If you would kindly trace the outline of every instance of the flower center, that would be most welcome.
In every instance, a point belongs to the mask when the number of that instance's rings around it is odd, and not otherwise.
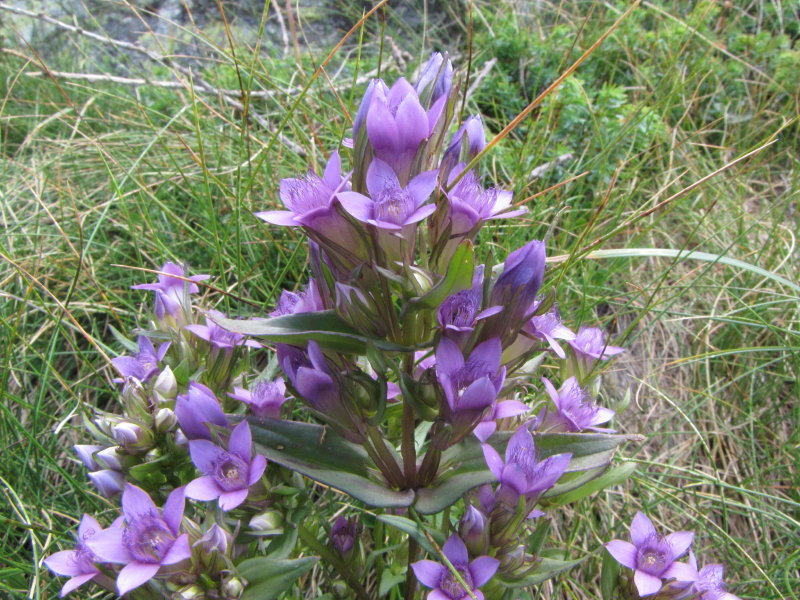
[[[448,568],[439,586],[441,591],[445,593],[451,600],[459,600],[468,596],[467,592],[463,586],[458,582],[451,571]],[[453,565],[470,589],[473,589],[473,582],[472,577],[466,565]]]
[[[224,452],[215,461],[214,477],[218,485],[225,491],[230,491],[237,490],[249,487],[247,483],[248,471],[248,464],[237,455],[232,453]]]
[[[458,327],[469,327],[474,324],[477,307],[475,296],[471,290],[463,290],[445,300],[442,309],[443,324]]]
[[[642,547],[638,548],[637,559],[637,569],[641,570],[647,573],[655,576],[659,576],[666,570],[672,559],[671,554],[668,549],[668,545],[664,539],[657,536],[651,536]]]
[[[378,198],[375,200],[374,213],[376,220],[392,223],[400,225],[404,224],[410,212],[413,203],[406,190],[394,185],[388,185],[380,194]]]
[[[322,179],[313,174],[309,174],[303,179],[288,179],[283,181],[288,191],[289,209],[296,214],[302,215],[316,209],[325,207],[329,204],[330,194]]]
[[[123,537],[123,544],[137,561],[148,563],[160,563],[173,544],[175,538],[163,520],[151,517],[146,517],[130,524],[125,530]]]

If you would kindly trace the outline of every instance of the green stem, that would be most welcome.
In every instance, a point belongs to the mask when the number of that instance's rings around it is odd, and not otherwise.
[[[298,524],[297,528],[299,536],[303,543],[316,553],[326,562],[335,568],[355,593],[360,600],[371,600],[371,598],[357,577],[355,570],[347,565],[333,552],[323,544],[307,529],[302,524]]]

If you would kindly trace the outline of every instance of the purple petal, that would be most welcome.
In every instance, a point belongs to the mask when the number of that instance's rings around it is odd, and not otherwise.
[[[477,437],[480,442],[486,442],[487,439],[493,435],[497,428],[497,424],[492,420],[488,421],[483,421],[477,425],[473,431],[473,434]],[[500,458],[498,454],[498,459]]]
[[[439,589],[434,589],[427,595],[426,600],[454,600],[450,595],[445,593]]]
[[[529,411],[531,409],[527,405],[520,401],[516,400],[506,400],[497,403],[493,416],[495,419],[506,418],[523,414]]]
[[[333,190],[338,186],[342,178],[341,171],[341,160],[337,149],[329,157],[323,176],[323,180],[328,187]]]
[[[606,549],[617,562],[626,567],[634,570],[636,567],[637,547],[630,543],[620,540],[612,540],[605,544]]]
[[[673,562],[666,571],[661,576],[666,579],[674,579],[680,582],[689,582],[696,581],[698,577],[697,571],[687,564],[679,562]]]
[[[469,570],[472,576],[474,588],[480,587],[490,580],[494,575],[499,567],[500,561],[494,558],[487,556],[482,556],[473,560],[469,566]]]
[[[274,211],[266,211],[254,213],[255,216],[271,224],[281,226],[299,226],[300,224],[297,220],[295,214],[289,211],[272,210]]]
[[[694,536],[694,532],[684,531],[681,531],[673,533],[666,536],[666,540],[673,552],[673,559],[680,557],[688,550],[692,543]]]
[[[395,118],[397,123],[401,123],[402,127],[400,131],[402,138],[403,146],[415,150],[424,139],[428,137],[429,129],[429,124],[426,112],[422,107],[416,94],[410,93],[403,100],[398,107]]]
[[[266,469],[267,463],[266,458],[262,455],[256,455],[250,464],[248,483],[251,486],[255,484],[261,477]]]
[[[217,499],[223,491],[216,483],[215,477],[210,476],[202,476],[188,483],[185,488],[185,496],[200,501],[209,501]]]
[[[631,540],[635,546],[640,547],[644,545],[649,537],[657,535],[655,528],[649,518],[640,511],[639,510],[633,519],[630,528]]]
[[[376,96],[373,101],[367,114],[366,120],[367,132],[369,140],[372,144],[378,154],[393,151],[398,149],[400,133],[395,119],[382,99]]]
[[[370,164],[367,171],[365,181],[369,195],[374,200],[380,197],[382,193],[387,187],[393,189],[401,187],[397,176],[391,166],[382,160],[375,158]]]
[[[426,218],[432,214],[436,210],[436,206],[433,204],[428,204],[423,206],[416,210],[408,216],[405,220],[405,225],[416,223]]]
[[[185,487],[179,487],[172,491],[165,502],[162,513],[163,520],[167,524],[174,534],[178,534],[183,516],[185,505]]]
[[[491,446],[487,444],[482,444],[482,448],[485,460],[489,469],[496,478],[498,480],[500,480],[503,472],[503,461],[498,452]]]
[[[144,379],[144,370],[141,363],[136,358],[129,356],[121,356],[112,359],[112,364],[123,377],[133,377],[139,379]]]
[[[219,495],[219,506],[223,511],[227,511],[237,507],[244,502],[247,497],[249,490],[245,487],[244,489],[225,492]]]
[[[122,596],[128,592],[142,585],[151,579],[158,571],[161,565],[157,564],[137,562],[132,562],[124,567],[119,574],[117,581],[117,587],[119,595]]]
[[[123,528],[111,527],[101,531],[85,541],[86,545],[97,558],[101,562],[125,564],[131,562],[133,559],[130,553],[123,544]]]
[[[189,442],[189,448],[192,461],[199,470],[207,475],[213,473],[216,459],[225,451],[209,441],[200,439],[202,440],[193,440]]]
[[[477,320],[481,320],[499,313],[502,312],[503,308],[502,306],[492,306],[478,313],[475,318]]]
[[[233,430],[230,437],[229,446],[230,451],[240,456],[245,462],[249,463],[251,458],[252,446],[252,438],[250,428],[246,420],[238,424]]]
[[[547,392],[553,401],[558,407],[560,397],[555,387],[546,377],[542,377],[542,382],[543,382]]]
[[[122,508],[126,521],[130,523],[137,520],[138,518],[158,514],[158,509],[146,492],[140,488],[127,482],[122,497]]]
[[[662,587],[662,582],[660,578],[636,569],[634,576],[634,581],[640,596],[645,596],[654,594],[660,591]]]
[[[422,560],[412,563],[411,566],[415,575],[420,582],[427,587],[432,588],[438,587],[445,572],[446,568],[439,563],[429,560]]]
[[[442,337],[439,342],[436,349],[436,369],[446,374],[450,374],[454,373],[463,367],[465,362],[460,348],[455,342],[446,337]]]
[[[418,206],[425,202],[437,186],[438,170],[431,170],[419,174],[410,181],[407,186],[407,190],[415,201],[415,205]]]
[[[459,399],[456,411],[461,410],[478,410],[490,406],[497,396],[497,392],[494,385],[488,377],[482,377],[468,386]]]
[[[59,596],[63,597],[73,591],[81,585],[92,579],[97,575],[99,571],[83,574],[75,576],[68,580],[61,589]]]
[[[533,438],[527,428],[523,426],[518,428],[509,440],[505,454],[506,462],[509,462],[512,457],[517,455],[521,456],[529,453],[533,453],[535,449]]]
[[[453,534],[448,538],[443,547],[444,555],[455,565],[464,565],[468,564],[469,560],[468,552],[465,544],[457,534]]]
[[[470,355],[469,361],[485,365],[486,371],[493,374],[497,372],[500,366],[502,351],[502,345],[500,339],[495,337],[485,341],[474,348]]]
[[[77,551],[63,551],[57,552],[47,558],[43,561],[47,568],[57,575],[66,576],[77,576],[86,573],[85,569],[81,568],[80,560],[78,560]]]
[[[567,468],[572,457],[571,453],[565,453],[549,457],[543,461],[538,474],[538,479],[532,486],[531,491],[542,491],[548,489],[554,485],[563,474]]]
[[[95,470],[99,468],[99,466],[94,458],[94,454],[105,447],[98,445],[90,445],[80,444],[72,446],[75,452],[83,464],[90,470]]]
[[[96,519],[90,515],[84,514],[79,524],[78,531],[78,536],[80,540],[85,540],[94,535],[103,529]]]
[[[187,534],[182,534],[177,538],[161,561],[161,564],[166,565],[173,565],[191,557],[191,551]]]
[[[363,223],[373,219],[374,213],[374,202],[369,198],[357,192],[347,191],[337,193],[337,198],[346,211],[355,218]]]

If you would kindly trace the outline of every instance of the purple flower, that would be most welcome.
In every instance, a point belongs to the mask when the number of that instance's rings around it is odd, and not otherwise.
[[[376,158],[388,163],[402,181],[407,181],[413,160],[422,142],[430,136],[442,113],[443,99],[440,99],[427,113],[422,106],[416,91],[405,78],[400,78],[389,88],[381,81],[376,82],[371,91],[369,106],[365,117],[367,134]]]
[[[454,72],[451,61],[440,53],[437,52],[432,54],[427,63],[422,67],[420,75],[414,87],[416,92],[420,98],[427,98],[426,105],[434,105],[441,99],[445,99],[440,103],[444,103],[450,95],[452,88]]]
[[[186,496],[195,500],[204,501],[218,500],[221,510],[227,511],[239,506],[247,497],[250,487],[259,481],[266,467],[266,459],[261,455],[252,456],[252,437],[247,421],[242,421],[231,433],[227,451],[206,440],[196,440],[188,442],[192,461],[204,475],[186,485]]]
[[[612,432],[608,429],[595,427],[597,425],[608,422],[616,413],[611,409],[600,407],[592,403],[587,392],[581,387],[575,377],[568,378],[557,391],[547,378],[543,377],[542,380],[557,410],[553,411],[546,408],[542,416],[540,429],[550,431],[580,432],[586,429],[599,432]]]
[[[518,400],[511,399],[495,403],[491,412],[486,414],[481,422],[475,427],[474,434],[481,442],[485,442],[497,429],[497,420],[521,415],[529,411],[530,407]]]
[[[377,158],[371,162],[366,174],[366,184],[369,196],[354,192],[340,192],[337,197],[347,212],[360,221],[371,224],[381,229],[394,230],[402,230],[405,226],[412,225],[429,216],[435,209],[434,204],[424,204],[436,186],[436,171],[429,171],[421,173],[412,179],[406,187],[401,186],[397,176],[389,164]]]
[[[185,326],[185,329],[193,333],[210,344],[212,348],[218,351],[229,351],[238,346],[244,345],[254,348],[260,348],[262,344],[249,340],[245,340],[243,335],[223,328],[213,321],[213,318],[225,318],[225,315],[218,311],[214,310],[209,310],[206,317],[206,325],[192,324]]]
[[[604,336],[601,329],[594,327],[588,327],[582,326],[573,340],[569,341],[569,345],[573,350],[579,362],[589,368],[595,360],[607,359],[624,351],[621,347],[607,345],[604,341]]]
[[[271,318],[284,315],[317,312],[325,309],[322,298],[317,288],[315,281],[311,278],[305,291],[297,292],[292,292],[288,290],[283,290],[280,297],[275,310],[270,313]]]
[[[495,338],[486,341],[475,347],[469,357],[465,360],[461,350],[455,342],[446,337],[441,337],[436,349],[436,374],[445,395],[448,410],[445,417],[455,424],[455,429],[472,426],[494,402],[505,380],[505,369],[500,367],[501,348],[499,339]]]
[[[478,265],[475,269],[472,288],[466,290],[462,290],[446,298],[439,307],[437,311],[437,319],[445,334],[460,343],[473,331],[478,321],[498,313],[503,309],[499,306],[494,306],[480,311],[483,293],[483,283],[484,265]]]
[[[483,600],[483,594],[477,589],[489,581],[495,575],[501,561],[488,556],[480,556],[470,562],[466,544],[454,533],[445,543],[443,549],[444,555],[461,577],[478,600]],[[414,574],[421,583],[434,590],[427,595],[428,600],[462,600],[470,597],[468,592],[458,581],[448,566],[430,560],[422,560],[411,564]]]
[[[724,565],[720,564],[710,564],[697,571],[697,562],[693,552],[689,552],[689,565],[697,574],[697,578],[692,585],[692,591],[697,594],[697,600],[741,600],[740,598],[728,592],[724,580]]]
[[[230,427],[229,423],[218,401],[211,390],[204,385],[193,381],[189,383],[187,395],[179,395],[176,400],[175,411],[179,425],[189,440],[200,439],[212,440],[209,424],[224,427]]]
[[[61,589],[60,596],[64,596],[81,585],[95,578],[100,572],[94,564],[96,558],[86,544],[87,540],[91,538],[102,529],[98,522],[91,516],[84,514],[78,528],[78,538],[74,550],[57,552],[45,559],[44,563],[54,574],[71,577]]]
[[[490,536],[489,520],[483,512],[470,504],[461,519],[459,527],[460,536],[471,553],[480,555],[488,551]]]
[[[131,288],[156,291],[155,312],[156,316],[159,321],[163,320],[165,314],[169,314],[172,318],[178,319],[189,311],[189,295],[196,293],[200,290],[195,282],[202,281],[210,277],[206,275],[195,275],[188,278],[185,271],[179,264],[168,262],[161,267],[161,272],[158,276],[158,283],[152,284],[139,284]]]
[[[506,347],[514,338],[530,317],[530,309],[541,286],[545,269],[545,247],[543,242],[534,240],[510,254],[506,259],[502,273],[495,282],[492,290],[490,303],[494,306],[503,306],[503,311],[487,320],[483,330],[486,337],[500,336]]]
[[[462,161],[469,162],[483,150],[486,144],[485,136],[480,115],[475,115],[468,118],[456,132],[442,157],[441,176],[449,181],[451,170],[456,164]]]
[[[184,488],[178,488],[169,495],[162,512],[157,508],[145,491],[128,483],[122,496],[122,505],[125,527],[113,526],[97,533],[86,541],[87,545],[99,561],[124,565],[117,578],[117,588],[120,596],[144,584],[156,575],[162,566],[176,564],[191,557],[188,534],[180,534],[180,528],[185,504]]]
[[[271,224],[282,226],[299,226],[306,225],[317,216],[328,214],[333,202],[335,193],[346,182],[341,173],[341,162],[338,152],[333,152],[330,156],[322,178],[310,171],[303,179],[289,178],[282,179],[280,183],[280,198],[287,210],[258,212],[256,216]]]
[[[279,419],[282,405],[286,400],[286,387],[283,379],[280,377],[273,381],[263,380],[258,381],[250,392],[238,387],[234,388],[234,392],[227,395],[246,404],[254,416],[260,419],[268,418]]]
[[[631,543],[620,540],[613,540],[605,544],[607,551],[623,566],[634,569],[634,582],[641,597],[658,593],[663,587],[662,579],[674,579],[680,582],[692,582],[697,578],[697,571],[688,565],[675,560],[687,552],[693,540],[694,533],[686,531],[675,532],[664,537],[658,535],[651,521],[642,512],[637,512],[630,526]]]
[[[147,381],[154,375],[158,373],[158,364],[163,358],[170,345],[170,342],[162,343],[156,351],[151,341],[146,336],[138,336],[138,342],[139,352],[134,356],[122,356],[112,359],[112,363],[123,377],[133,377],[143,382]]]
[[[334,523],[331,529],[331,542],[333,546],[340,555],[347,555],[352,549],[354,545],[357,531],[356,519],[352,518],[346,518],[343,516],[339,516]]]
[[[543,492],[553,486],[565,471],[571,458],[571,453],[559,454],[539,461],[536,451],[533,437],[524,424],[509,439],[505,454],[505,462],[491,445],[483,444],[483,451],[488,467],[501,484],[496,497],[508,506],[515,507],[520,496],[526,496],[527,500],[533,501]]]
[[[484,189],[474,172],[470,169],[447,193],[449,204],[449,215],[452,235],[460,236],[468,234],[485,221],[493,219],[518,216],[527,212],[527,208],[511,209],[512,192],[508,191],[498,190],[494,188]],[[465,165],[460,164],[455,166],[448,180],[448,186],[452,183],[457,175],[464,169]]]
[[[523,327],[523,332],[532,337],[546,341],[551,348],[559,358],[564,359],[566,355],[562,347],[556,340],[559,339],[567,341],[575,340],[576,334],[562,324],[558,310],[554,308],[544,314],[532,317],[528,323]],[[533,307],[531,313],[536,309]]]

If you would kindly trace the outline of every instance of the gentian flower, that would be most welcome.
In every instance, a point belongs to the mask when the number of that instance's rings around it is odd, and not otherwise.
[[[286,387],[283,379],[279,377],[273,381],[261,380],[256,383],[251,391],[246,390],[238,387],[234,388],[234,393],[228,393],[229,397],[240,401],[246,404],[254,416],[260,419],[269,418],[276,419],[280,418],[281,407],[286,400]]]
[[[123,474],[119,471],[108,469],[103,469],[91,472],[86,475],[92,483],[105,498],[112,498],[121,493],[124,489],[125,481]]]
[[[489,521],[486,515],[474,506],[470,505],[465,512],[461,519],[459,526],[460,537],[465,543],[470,552],[477,555],[487,553],[490,539]]]
[[[228,428],[230,425],[218,401],[211,390],[203,384],[192,381],[189,385],[187,394],[177,396],[175,410],[179,425],[189,440],[200,439],[212,440],[209,424]]]
[[[612,432],[608,429],[595,427],[597,425],[608,422],[616,413],[611,409],[600,407],[592,403],[587,392],[581,387],[575,377],[568,378],[557,391],[553,385],[547,378],[543,377],[542,380],[549,395],[555,405],[555,411],[545,408],[541,419],[540,430],[555,432],[559,431],[578,432],[585,430],[600,432]]]
[[[334,523],[331,529],[331,542],[335,550],[341,555],[347,555],[353,548],[355,541],[357,530],[356,520],[353,518],[347,518],[343,516],[339,516]]]
[[[453,534],[445,543],[443,547],[443,553],[467,585],[478,600],[483,600],[484,596],[481,591],[477,589],[489,581],[495,575],[501,561],[488,556],[480,556],[470,562],[467,547],[457,534]],[[411,564],[414,574],[421,583],[434,590],[427,595],[428,600],[461,600],[470,598],[468,591],[460,584],[447,566],[431,560],[422,560]]]
[[[85,542],[102,529],[98,522],[88,514],[84,514],[78,528],[78,538],[74,550],[57,552],[45,559],[44,563],[54,574],[71,577],[61,589],[60,597],[64,596],[78,587],[102,574],[94,564],[96,558]]]
[[[447,297],[441,304],[437,310],[437,319],[445,335],[461,344],[474,329],[478,322],[503,310],[501,306],[493,306],[481,311],[484,265],[478,265],[475,269],[472,288],[466,290],[462,290]]]
[[[690,551],[689,556],[689,565],[697,574],[697,579],[693,582],[691,590],[696,594],[697,600],[741,600],[740,598],[728,592],[724,580],[724,565],[720,564],[710,564],[697,571],[697,562],[694,553]]]
[[[573,350],[580,365],[585,369],[590,370],[595,360],[602,360],[610,358],[624,351],[621,347],[607,345],[604,341],[604,336],[601,329],[594,327],[589,327],[581,326],[574,340],[568,341],[569,345]]]
[[[576,334],[568,328],[562,324],[558,310],[554,308],[542,315],[533,316],[523,328],[523,333],[527,335],[547,342],[550,347],[557,356],[562,359],[567,358],[562,346],[555,340],[560,339],[568,342],[575,339]],[[532,313],[536,308],[532,308]]]
[[[189,296],[200,291],[195,282],[202,281],[209,278],[209,275],[196,275],[187,277],[185,270],[179,264],[168,262],[161,267],[161,272],[158,276],[158,283],[152,284],[141,284],[130,286],[134,289],[156,291],[155,314],[158,320],[162,321],[167,314],[180,323],[185,322],[184,316],[189,312]]]
[[[87,540],[86,544],[99,561],[124,565],[117,578],[118,595],[123,595],[147,582],[156,575],[162,566],[174,565],[191,557],[188,535],[179,533],[184,509],[184,488],[178,488],[169,495],[162,510],[158,509],[145,491],[131,484],[127,484],[122,496],[122,504],[125,526],[113,526],[99,532]]]
[[[123,377],[133,377],[143,382],[147,382],[151,377],[159,372],[158,364],[163,358],[170,345],[170,342],[162,343],[156,351],[151,341],[146,336],[138,336],[138,342],[139,352],[134,356],[122,356],[114,358],[111,362]]]
[[[526,208],[511,209],[512,192],[500,190],[494,188],[484,189],[474,171],[470,170],[446,193],[449,204],[449,218],[451,226],[451,235],[458,236],[466,235],[472,232],[485,221],[500,218],[508,218],[518,216],[527,212]],[[448,187],[466,166],[463,163],[455,166],[448,180]]]
[[[95,454],[106,447],[98,445],[89,445],[79,444],[72,447],[86,468],[93,470],[100,468],[99,464],[96,461]]]
[[[454,74],[451,61],[445,56],[438,52],[434,52],[425,65],[422,67],[420,75],[414,87],[415,91],[420,98],[426,100],[422,103],[428,106],[434,105],[444,97],[445,102],[450,95],[452,88]]]
[[[481,422],[475,428],[473,432],[481,442],[485,442],[497,429],[497,420],[521,415],[531,410],[524,402],[514,399],[497,402],[493,405],[492,411],[485,414]]]
[[[451,171],[456,164],[463,161],[467,163],[473,159],[484,149],[486,142],[482,121],[480,115],[475,115],[468,118],[461,126],[454,135],[443,155],[440,173],[444,181],[451,181],[450,175]],[[457,170],[455,175],[460,174]]]
[[[447,409],[444,416],[453,424],[458,433],[464,428],[469,428],[493,405],[505,379],[505,369],[500,366],[501,347],[498,338],[489,339],[475,347],[466,361],[461,350],[455,342],[446,337],[441,337],[436,349],[436,375],[447,400]]]
[[[192,461],[204,475],[186,485],[186,497],[202,501],[218,500],[221,510],[227,511],[239,506],[247,497],[250,487],[259,481],[266,468],[266,459],[261,455],[252,456],[252,441],[251,432],[247,421],[242,421],[231,433],[228,450],[219,447],[209,441],[201,439],[188,442]]]
[[[605,544],[607,551],[623,566],[634,569],[634,582],[640,596],[646,596],[658,593],[663,587],[663,580],[675,579],[679,582],[693,582],[697,577],[697,571],[687,564],[675,560],[687,552],[693,540],[694,533],[686,531],[679,531],[663,537],[658,535],[651,521],[642,512],[638,512],[631,523],[630,532],[632,543],[621,540],[613,540]]]
[[[403,187],[389,164],[377,158],[371,162],[366,174],[366,184],[369,196],[354,192],[340,192],[337,197],[346,211],[358,220],[382,229],[397,231],[414,224],[429,216],[435,209],[434,204],[424,204],[436,186],[436,171],[422,172],[409,182],[407,186]]]
[[[505,261],[503,271],[494,284],[491,294],[490,305],[503,307],[503,311],[487,320],[482,334],[487,337],[501,337],[504,347],[509,345],[530,317],[529,311],[541,286],[545,269],[545,247],[543,242],[535,240],[508,255]]]
[[[505,454],[505,462],[491,445],[483,444],[483,451],[488,467],[501,484],[495,496],[509,507],[516,507],[519,496],[525,496],[529,502],[535,501],[541,493],[553,486],[565,471],[571,458],[571,453],[554,455],[542,460],[538,460],[533,437],[524,424],[509,439]]]
[[[225,318],[225,315],[218,311],[214,310],[209,310],[206,317],[206,325],[194,324],[187,325],[184,328],[209,343],[213,351],[222,352],[232,352],[235,347],[244,345],[253,348],[260,348],[262,345],[251,340],[245,340],[244,335],[222,328],[212,318]]]
[[[270,314],[271,318],[284,315],[317,312],[325,309],[323,302],[315,281],[311,278],[305,291],[293,292],[286,290],[282,291],[275,309]]]

